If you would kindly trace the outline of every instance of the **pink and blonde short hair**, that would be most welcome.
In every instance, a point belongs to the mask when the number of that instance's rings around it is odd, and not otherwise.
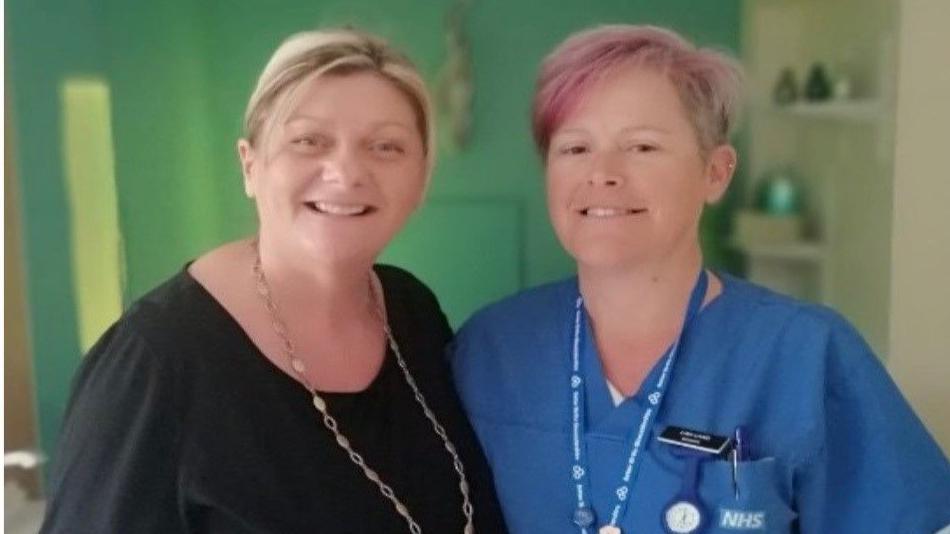
[[[705,48],[698,48],[673,31],[653,26],[635,25],[606,25],[576,33],[567,39],[545,58],[538,77],[533,107],[533,134],[541,155],[546,157],[551,137],[596,81],[624,66],[653,68],[666,75],[676,89],[686,112],[696,132],[700,147],[704,154],[716,146],[727,143],[737,118],[742,89],[742,71],[737,61],[725,53]]]

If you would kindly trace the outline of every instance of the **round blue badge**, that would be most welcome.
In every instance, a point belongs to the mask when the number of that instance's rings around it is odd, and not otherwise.
[[[574,511],[572,519],[574,524],[581,528],[587,528],[594,524],[595,520],[595,515],[592,509],[588,507],[579,507]]]

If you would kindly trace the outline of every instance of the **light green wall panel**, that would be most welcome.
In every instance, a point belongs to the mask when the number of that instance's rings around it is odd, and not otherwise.
[[[61,89],[63,126],[65,175],[69,197],[71,239],[72,271],[76,296],[80,351],[86,352],[109,326],[121,315],[124,266],[118,220],[110,110],[109,87],[101,80],[94,79],[72,78],[65,81]]]
[[[475,310],[486,303],[500,298],[523,287],[524,221],[523,211],[515,199],[440,199],[429,202],[412,220],[406,229],[386,250],[380,261],[402,266],[412,272],[429,286],[440,298],[441,304],[452,325],[456,327]]]

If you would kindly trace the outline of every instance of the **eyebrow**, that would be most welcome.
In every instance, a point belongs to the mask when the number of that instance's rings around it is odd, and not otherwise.
[[[641,126],[636,126],[626,127],[620,130],[620,135],[636,133],[655,133],[663,135],[667,135],[672,134],[670,130],[656,126],[646,125]],[[557,131],[551,139],[555,139],[563,135],[580,134],[588,134],[589,130],[582,127],[575,127]]]
[[[285,124],[289,124],[302,121],[323,124],[330,122],[328,120],[310,115],[302,114],[295,114],[288,118]],[[383,120],[372,123],[370,127],[375,130],[391,126],[413,130],[413,126],[394,120]]]
[[[667,135],[671,134],[671,131],[665,128],[649,125],[642,125],[644,126],[629,127],[622,129],[620,133],[634,133],[647,132],[658,133],[663,135]]]

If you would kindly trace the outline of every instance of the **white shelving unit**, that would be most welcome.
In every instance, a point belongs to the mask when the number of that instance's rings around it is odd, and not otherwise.
[[[750,244],[736,243],[735,245],[745,251],[748,255],[758,258],[781,261],[821,264],[826,260],[826,247],[819,241],[803,241],[784,243],[756,243]]]
[[[829,258],[827,246],[821,242],[803,240],[794,242],[780,243],[743,243],[735,240],[731,246],[745,255],[747,263],[747,276],[750,280],[780,292],[815,301],[822,301],[831,289],[828,265]]]
[[[883,0],[840,0],[833,4],[817,0],[745,0],[744,60],[752,104],[748,111],[748,150],[743,156],[743,166],[749,177],[745,206],[750,207],[763,179],[779,170],[790,169],[804,196],[804,228],[800,240],[740,242],[734,238],[731,245],[746,258],[746,275],[752,281],[795,296],[832,305],[864,321],[868,328],[880,328],[881,319],[868,310],[888,294],[879,280],[890,259],[885,247],[879,245],[890,233],[879,215],[889,207],[893,143],[893,9]],[[853,96],[819,102],[800,100],[784,106],[773,102],[774,86],[784,70],[792,68],[801,95],[808,72],[817,61],[823,64],[834,82],[836,76],[847,75]],[[856,9],[865,15],[859,22],[852,21]],[[841,30],[843,23],[850,25],[847,32]]]
[[[806,193],[814,200],[815,207],[813,217],[816,221],[809,234],[796,241],[763,242],[747,243],[734,240],[731,245],[746,257],[747,277],[755,282],[788,294],[809,300],[830,303],[834,289],[834,281],[832,253],[835,241],[835,202],[837,173],[849,172],[848,165],[818,162],[825,180],[812,180]],[[765,122],[773,127],[806,128],[810,125],[823,124],[824,128],[843,129],[854,127],[874,129],[877,136],[875,157],[880,159],[885,151],[891,149],[890,137],[885,133],[889,118],[888,108],[883,99],[832,100],[821,102],[797,102],[786,106],[772,105],[758,106],[752,111],[766,118]],[[800,150],[800,159],[807,160],[810,156],[806,150]]]
[[[836,100],[821,102],[799,102],[786,106],[775,106],[771,108],[773,112],[799,118],[834,121],[878,123],[885,114],[885,106],[879,99],[850,99],[848,100]]]

